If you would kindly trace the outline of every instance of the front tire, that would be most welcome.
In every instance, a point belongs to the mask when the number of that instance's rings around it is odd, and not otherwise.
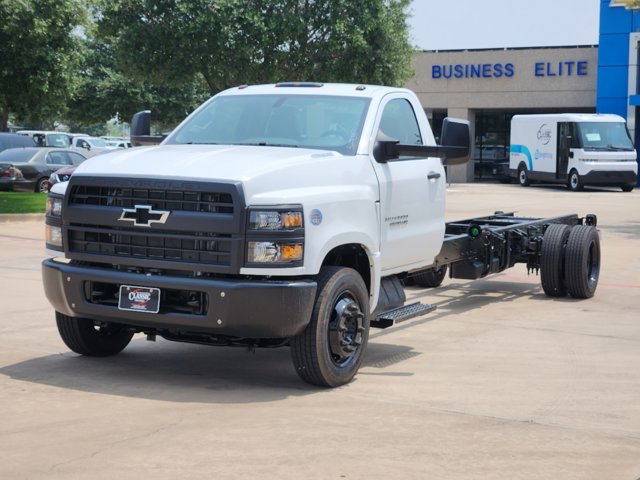
[[[630,192],[634,189],[635,185],[622,185],[621,188],[622,191],[625,192]]]
[[[368,291],[360,275],[354,269],[330,266],[322,268],[319,276],[315,303],[310,322],[302,333],[291,339],[291,354],[296,371],[303,380],[310,384],[327,387],[335,387],[346,384],[352,380],[361,365],[368,340],[369,330],[369,298]]]
[[[43,177],[37,181],[35,188],[35,193],[48,193],[49,191],[49,185],[48,187],[49,178],[47,177]]]
[[[100,357],[115,355],[124,349],[130,342],[134,333],[123,326],[119,324],[96,325],[92,320],[81,318],[70,317],[56,311],[56,321],[59,333],[62,339],[69,349],[79,354],[87,356]]]
[[[568,186],[570,190],[576,192],[584,190],[584,186],[580,177],[577,171],[575,170],[571,170],[568,181]]]

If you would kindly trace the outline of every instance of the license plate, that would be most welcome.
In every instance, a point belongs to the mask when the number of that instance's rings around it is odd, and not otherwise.
[[[158,313],[160,304],[160,289],[158,288],[137,286],[121,285],[119,293],[119,302],[118,307],[120,310],[152,313]]]

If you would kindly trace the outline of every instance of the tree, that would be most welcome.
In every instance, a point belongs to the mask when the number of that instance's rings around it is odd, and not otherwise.
[[[116,65],[111,45],[98,42],[89,35],[81,70],[82,74],[75,92],[69,103],[69,109],[65,121],[75,129],[86,131],[92,130],[92,124],[104,129],[106,121],[116,117],[127,123],[135,112],[145,109],[151,109],[154,113],[154,119],[162,122],[161,128],[170,128],[183,119],[207,97],[208,90],[202,81],[188,81],[179,86],[155,86],[144,80],[137,80],[125,75]]]
[[[156,84],[179,85],[201,75],[212,93],[237,84],[273,82],[287,80],[332,81],[399,85],[411,75],[411,51],[406,23],[408,0],[135,0],[100,0],[99,35],[114,45],[119,65],[129,74]]]
[[[9,115],[36,123],[40,123],[54,118],[65,110],[66,102],[73,90],[75,78],[74,74],[80,48],[80,27],[86,19],[86,11],[80,0],[0,0],[0,76],[0,131],[7,131]]]

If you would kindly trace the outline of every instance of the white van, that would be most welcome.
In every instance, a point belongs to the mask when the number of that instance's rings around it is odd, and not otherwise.
[[[66,148],[70,146],[70,138],[67,133],[54,131],[32,130],[20,130],[15,133],[26,136],[31,137],[38,146],[43,147],[59,147]]]
[[[579,191],[586,185],[618,186],[625,192],[632,191],[636,184],[638,168],[636,152],[623,118],[617,115],[605,114],[542,114],[540,115],[514,115],[511,122],[510,155],[509,173],[511,177],[517,178],[520,185],[527,186],[534,181],[566,184],[572,191]]]

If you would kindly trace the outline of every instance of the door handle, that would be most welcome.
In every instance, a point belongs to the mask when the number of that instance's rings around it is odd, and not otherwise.
[[[435,180],[441,177],[441,174],[437,172],[429,172],[428,177],[427,175],[428,180]]]

